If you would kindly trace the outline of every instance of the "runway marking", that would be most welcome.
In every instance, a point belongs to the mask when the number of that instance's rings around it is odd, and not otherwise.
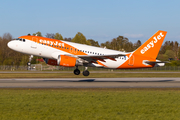
[[[21,79],[17,78],[19,79],[13,78],[15,79],[0,79],[0,88],[175,88],[180,88],[180,78],[87,78],[89,79],[83,78],[41,78],[35,79],[31,78],[25,79],[27,78]]]

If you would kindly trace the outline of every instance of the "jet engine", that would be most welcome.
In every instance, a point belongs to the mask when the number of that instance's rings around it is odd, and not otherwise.
[[[57,60],[45,58],[42,59],[44,60],[46,64],[51,65],[57,66]]]
[[[68,67],[74,67],[76,64],[77,59],[73,57],[64,55],[59,55],[57,60],[57,64],[61,66]]]

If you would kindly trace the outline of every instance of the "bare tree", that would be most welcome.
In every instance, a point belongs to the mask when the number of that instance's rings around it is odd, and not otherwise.
[[[47,33],[45,36],[45,37],[54,39],[55,34],[51,33]]]

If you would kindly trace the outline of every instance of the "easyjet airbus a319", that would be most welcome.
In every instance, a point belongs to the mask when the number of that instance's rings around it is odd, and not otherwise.
[[[80,69],[79,71],[78,66],[85,66],[85,70],[83,72],[84,77],[89,75],[88,66],[95,67],[107,68],[116,69],[125,69],[146,68],[150,68],[156,66],[163,66],[164,62],[157,60],[156,59],[167,32],[160,30],[156,33],[150,38],[141,46],[137,49],[135,51],[126,53],[124,52],[107,49],[86,45],[70,42],[59,40],[42,37],[36,36],[26,35],[28,36],[22,36],[17,39],[13,40],[8,43],[8,47],[16,51],[27,54],[42,57],[47,64],[68,67],[77,67],[74,71],[75,76],[80,74]]]

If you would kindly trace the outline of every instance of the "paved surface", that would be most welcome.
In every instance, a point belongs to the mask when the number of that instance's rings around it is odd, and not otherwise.
[[[0,79],[0,88],[180,88],[180,78],[54,78],[56,79],[49,78],[35,79],[31,78],[33,79]]]
[[[140,71],[90,71],[90,73],[143,73],[141,74],[146,73],[180,73],[180,71],[174,72],[176,71],[168,71],[170,72],[166,71],[165,72],[159,71],[153,71],[155,72],[149,71],[150,72],[146,71],[145,72],[142,70]],[[73,70],[69,71],[0,71],[0,73],[15,73],[13,74],[20,73],[73,73]]]

